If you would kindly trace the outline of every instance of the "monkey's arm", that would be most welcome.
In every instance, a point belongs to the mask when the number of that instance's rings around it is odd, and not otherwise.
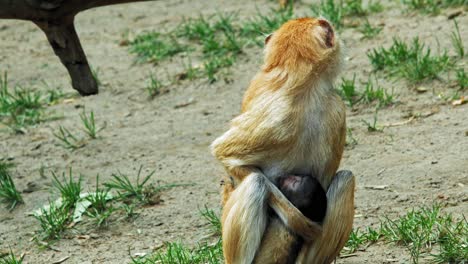
[[[293,142],[297,127],[291,124],[291,119],[287,116],[271,116],[263,110],[253,109],[240,115],[233,120],[230,129],[221,136],[216,139],[211,145],[212,154],[223,164],[229,175],[233,177],[236,182],[240,182],[246,176],[260,167],[261,163],[271,159],[272,154],[280,156],[279,151],[286,153]]]

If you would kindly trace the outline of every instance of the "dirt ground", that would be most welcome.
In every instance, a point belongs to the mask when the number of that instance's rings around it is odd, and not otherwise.
[[[48,108],[63,117],[28,128],[25,134],[17,135],[0,126],[0,159],[7,158],[16,164],[13,174],[19,190],[25,190],[29,182],[38,185],[37,191],[22,194],[26,203],[11,212],[1,207],[0,212],[0,249],[12,249],[18,254],[25,253],[25,263],[51,263],[68,256],[66,263],[128,263],[135,253],[148,253],[165,242],[180,241],[191,246],[202,240],[211,232],[197,210],[204,207],[219,209],[219,183],[223,170],[210,154],[208,145],[227,128],[229,122],[239,111],[242,94],[260,63],[261,48],[249,48],[230,70],[230,83],[221,80],[210,85],[206,80],[184,81],[169,87],[169,92],[149,101],[145,89],[151,72],[162,76],[181,67],[181,62],[171,58],[156,65],[147,63],[137,64],[127,48],[119,45],[125,34],[134,35],[146,30],[164,30],[175,26],[185,17],[215,13],[219,11],[239,11],[242,18],[254,15],[256,7],[266,12],[277,5],[275,1],[198,1],[178,0],[128,4],[90,10],[76,17],[77,30],[90,63],[99,70],[99,78],[103,83],[99,95],[68,100]],[[362,120],[373,120],[374,107],[362,106],[348,110],[348,124],[358,145],[346,148],[341,168],[352,170],[357,178],[355,228],[378,227],[380,217],[397,217],[412,208],[440,202],[444,205],[443,212],[459,215],[468,213],[468,104],[454,107],[440,97],[454,93],[444,74],[441,79],[425,84],[429,92],[419,94],[403,80],[380,78],[379,83],[397,94],[397,103],[378,112],[378,124],[389,125],[380,133],[369,133]],[[107,229],[97,230],[77,225],[74,236],[69,236],[55,243],[53,249],[40,249],[31,238],[39,226],[36,220],[26,214],[47,203],[50,196],[51,170],[62,172],[72,167],[76,175],[83,174],[85,190],[93,189],[97,173],[105,182],[117,169],[134,177],[141,164],[146,172],[157,170],[154,178],[164,183],[194,183],[189,186],[175,188],[163,193],[161,205],[138,208],[139,217],[132,221],[115,221]],[[53,53],[42,32],[31,23],[11,20],[0,20],[0,72],[8,71],[10,83],[44,89],[43,81],[66,92],[72,92],[68,74]],[[436,16],[402,13],[403,7],[386,9],[383,13],[370,15],[369,20],[384,25],[383,32],[373,40],[361,40],[361,33],[347,28],[340,34],[347,47],[347,64],[343,76],[350,79],[355,73],[358,79],[366,80],[371,68],[365,52],[379,46],[389,46],[394,35],[408,41],[417,35],[435,50],[439,46],[454,55],[449,36],[454,24],[447,17],[448,9]],[[53,133],[61,125],[78,132],[82,107],[94,111],[98,125],[108,124],[97,140],[89,141],[85,147],[72,152],[58,145]],[[345,258],[338,259],[336,263],[409,263],[409,253],[402,247],[380,242]],[[457,17],[464,43],[468,43],[468,16],[466,12]],[[295,7],[300,14],[309,14],[308,2],[304,1]],[[408,113],[423,115],[407,123]],[[39,175],[41,165],[47,168],[46,179]],[[90,239],[78,239],[79,234],[91,235]],[[181,108],[174,107],[187,102],[192,103]],[[371,188],[383,185],[384,189]]]

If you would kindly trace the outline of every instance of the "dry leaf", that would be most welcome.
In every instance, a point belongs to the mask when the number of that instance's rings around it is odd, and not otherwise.
[[[418,93],[423,93],[429,90],[425,87],[423,86],[419,86],[421,87],[417,87],[416,90]]]
[[[452,105],[457,106],[457,105],[461,105],[467,102],[467,101],[464,96],[461,96],[460,99],[452,101]]]

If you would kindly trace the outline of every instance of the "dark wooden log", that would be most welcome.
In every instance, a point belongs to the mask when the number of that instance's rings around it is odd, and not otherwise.
[[[52,24],[50,21],[44,22],[35,22],[44,32],[46,34],[47,38],[55,53],[60,59],[63,65],[67,68],[72,80],[72,86],[82,95],[90,95],[98,93],[98,86],[97,82],[93,76],[86,57],[79,40],[74,27],[73,21],[63,20],[61,21],[54,21]]]
[[[45,34],[54,51],[68,71],[72,80],[72,87],[82,95],[90,95],[98,93],[98,85],[92,74],[85,54],[83,50],[74,26],[74,18],[77,13],[91,8],[115,4],[145,1],[152,1],[150,0],[0,0],[0,19],[18,19],[31,21],[41,28]]]

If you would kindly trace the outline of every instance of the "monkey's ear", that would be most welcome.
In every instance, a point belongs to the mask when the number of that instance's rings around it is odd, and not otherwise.
[[[335,39],[333,27],[331,25],[327,20],[323,19],[319,19],[318,22],[319,24],[323,29],[325,33],[324,40],[325,44],[328,48],[332,48],[333,47],[335,43]]]
[[[271,34],[267,35],[264,41],[265,46],[269,41],[271,38],[273,34],[272,32]]]

